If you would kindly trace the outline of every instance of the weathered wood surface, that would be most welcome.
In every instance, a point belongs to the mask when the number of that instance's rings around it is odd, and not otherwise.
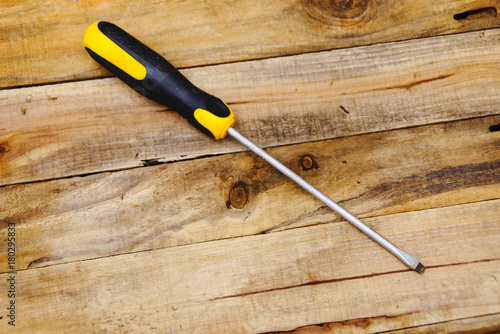
[[[0,220],[5,227],[8,222],[16,222],[19,232],[18,268],[26,268],[175,246],[274,231],[339,220],[336,214],[253,154],[239,153],[130,170],[0,188]],[[489,132],[489,126],[500,123],[500,116],[489,117],[365,135],[270,149],[269,152],[360,218],[500,198],[500,132]],[[0,249],[1,272],[7,271],[7,249]],[[312,157],[312,168],[308,170],[301,164],[304,156]]]
[[[44,0],[26,1],[3,0],[0,15],[0,57],[3,68],[8,68],[0,78],[0,87],[6,87],[66,81],[110,75],[89,59],[82,46],[82,37],[90,21],[107,20],[117,23],[169,58],[177,66],[184,67],[271,57],[445,34],[500,27],[498,0],[434,0],[431,6],[426,0],[364,0],[346,1],[304,0],[257,1],[253,0],[236,1],[214,0],[203,2],[197,0],[179,1],[92,1],[88,0],[48,3]],[[453,15],[465,13],[461,18]]]
[[[500,329],[500,32],[498,0],[397,0],[161,1],[64,1],[57,4],[36,0],[28,2],[2,1],[0,24],[0,332],[39,333],[146,333],[363,333],[494,332]],[[215,142],[196,132],[177,115],[137,95],[98,66],[82,48],[82,34],[91,22],[102,19],[117,23],[170,59],[191,81],[229,103],[237,115],[236,128],[397,245],[421,260],[428,268],[423,276],[410,271],[397,259],[259,159],[231,139]],[[16,225],[16,327],[8,326],[9,281],[7,237],[9,222]]]
[[[440,321],[436,323],[425,324],[416,326],[411,318],[415,315],[410,315],[406,317],[398,317],[397,322],[409,326],[403,329],[390,330],[390,333],[402,334],[433,333],[472,333],[477,334],[496,333],[500,332],[500,313],[496,313],[482,316],[474,316],[460,319]],[[334,334],[339,332],[353,334],[372,332],[375,333],[383,333],[386,331],[374,330],[369,330],[382,327],[377,323],[386,323],[388,318],[384,316],[376,318],[362,318],[333,323],[327,323],[309,326],[304,327],[289,331],[281,331],[269,332],[265,334]]]
[[[398,214],[367,219],[370,225],[426,263],[428,269],[423,276],[402,267],[398,260],[388,256],[387,252],[346,223],[333,223],[256,236],[218,241],[57,265],[18,272],[18,300],[23,316],[17,329],[26,332],[48,333],[61,332],[143,332],[150,331],[176,333],[249,333],[289,330],[308,324],[337,323],[340,328],[357,329],[361,326],[373,332],[430,324],[500,313],[500,249],[497,244],[500,231],[500,199]],[[8,329],[6,319],[0,319],[1,330]],[[0,281],[5,282],[10,274],[0,274]]]
[[[460,119],[497,114],[500,101],[500,29],[486,31],[288,57],[191,69],[184,72],[192,81],[229,103],[237,115],[237,129],[263,147],[290,144]],[[171,112],[157,112],[166,109],[137,94],[115,78],[0,91],[0,109],[3,113],[0,128],[0,185],[48,179],[135,167],[146,163],[171,161],[242,150],[242,146],[231,140],[214,142],[191,128],[180,116]]]
[[[466,318],[452,321],[448,321],[419,327],[414,327],[407,329],[393,331],[397,334],[408,333],[408,334],[425,333],[443,333],[447,332],[456,333],[496,333],[500,332],[500,313],[496,313],[496,314]]]

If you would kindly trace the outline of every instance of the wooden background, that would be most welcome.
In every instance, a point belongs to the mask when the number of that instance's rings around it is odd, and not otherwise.
[[[500,5],[497,0],[281,0],[63,1],[57,2],[3,0],[0,11],[0,332],[30,333],[380,333],[500,332],[500,43]],[[194,83],[227,102],[237,115],[235,128],[407,252],[415,256],[428,268],[423,276],[409,270],[401,262],[232,139],[215,142],[195,131],[179,115],[143,98],[105,71],[88,56],[81,43],[86,27],[98,19],[114,22],[166,57]],[[16,225],[16,327],[8,325],[8,227]],[[312,168],[302,162],[305,156],[312,158]]]

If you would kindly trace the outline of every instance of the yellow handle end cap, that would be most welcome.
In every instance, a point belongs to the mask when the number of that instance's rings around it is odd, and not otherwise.
[[[210,131],[216,140],[226,137],[229,127],[233,126],[235,122],[235,118],[233,113],[230,108],[230,115],[226,117],[219,117],[204,109],[199,108],[194,111],[194,118],[204,127]]]

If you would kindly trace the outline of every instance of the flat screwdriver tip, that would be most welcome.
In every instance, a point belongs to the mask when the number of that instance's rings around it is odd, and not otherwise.
[[[422,263],[419,262],[415,268],[414,270],[421,274],[423,274],[426,268],[425,267]]]

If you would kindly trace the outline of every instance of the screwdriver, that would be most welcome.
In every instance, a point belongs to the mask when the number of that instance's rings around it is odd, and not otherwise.
[[[234,129],[235,117],[229,106],[220,99],[205,92],[195,86],[186,78],[170,63],[160,55],[114,24],[104,21],[97,21],[90,25],[84,34],[84,47],[93,59],[140,94],[177,112],[193,126],[206,135],[216,140],[225,138],[228,134],[295,182],[394,255],[410,268],[422,274],[425,270],[425,266],[415,258],[394,245],[328,197]]]

